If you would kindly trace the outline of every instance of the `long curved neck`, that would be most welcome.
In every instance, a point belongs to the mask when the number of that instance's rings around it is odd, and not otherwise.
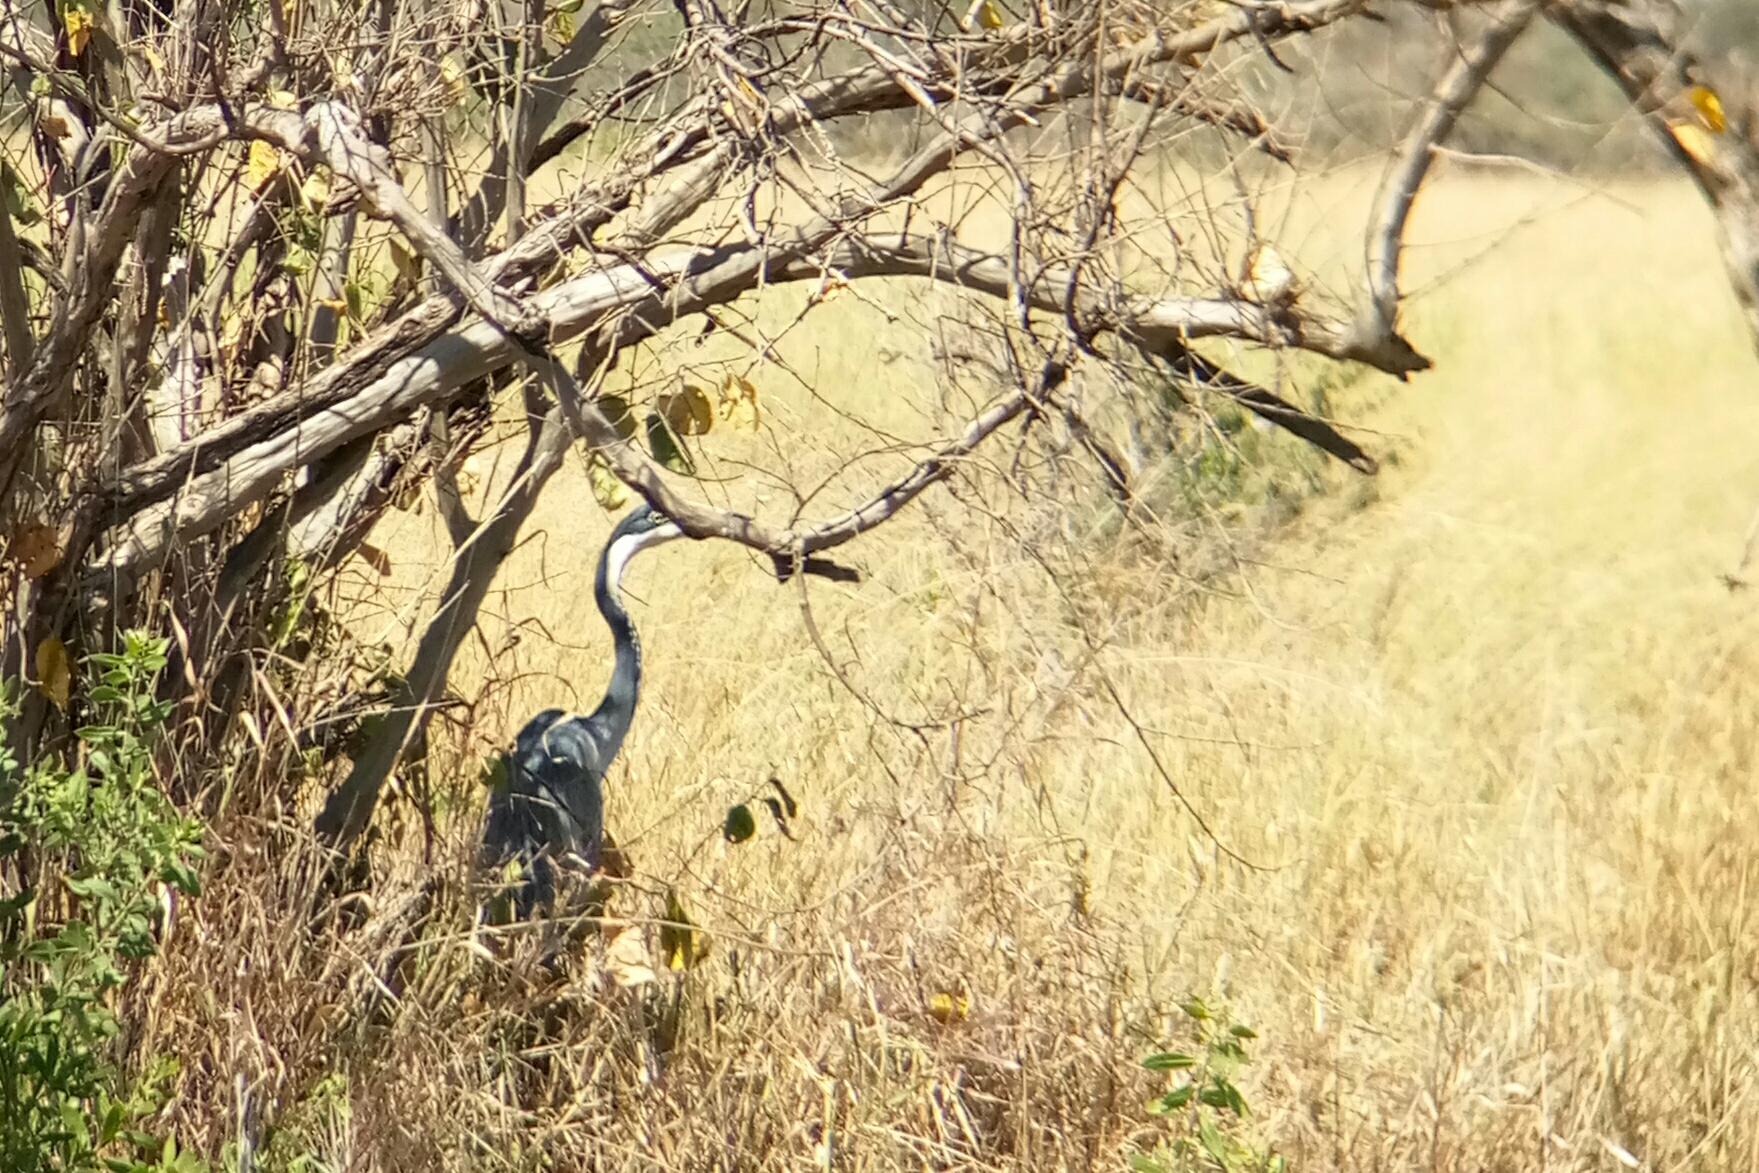
[[[637,632],[622,603],[619,579],[624,566],[611,567],[612,549],[608,546],[599,560],[595,581],[595,601],[612,634],[615,654],[614,668],[604,697],[590,718],[593,724],[608,736],[608,742],[603,748],[606,762],[616,755],[631,724],[639,698],[641,671],[641,654]]]

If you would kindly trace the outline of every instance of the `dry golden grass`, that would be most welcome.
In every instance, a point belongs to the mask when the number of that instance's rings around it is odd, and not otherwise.
[[[849,553],[867,581],[810,591],[829,665],[807,632],[799,596],[726,547],[668,546],[636,566],[629,587],[648,662],[643,710],[609,785],[611,824],[637,869],[613,911],[651,921],[670,885],[713,938],[707,961],[638,995],[606,983],[589,947],[560,988],[525,962],[472,952],[461,882],[481,805],[472,762],[544,703],[590,706],[603,685],[609,645],[589,599],[593,561],[610,524],[574,466],[549,491],[453,684],[475,707],[455,722],[432,855],[403,798],[388,804],[367,925],[309,933],[292,885],[251,862],[282,834],[273,818],[226,825],[209,893],[148,992],[165,1003],[163,1039],[191,1059],[184,1118],[213,1151],[233,1134],[234,1075],[281,1128],[263,1162],[282,1169],[299,1153],[339,1168],[1118,1169],[1174,1131],[1142,1108],[1158,1085],[1137,1060],[1182,1036],[1176,1005],[1189,992],[1224,1000],[1262,1036],[1239,1080],[1256,1112],[1245,1136],[1303,1169],[1759,1168],[1758,1017],[1748,891],[1759,848],[1752,766],[1759,684],[1752,595],[1722,586],[1759,493],[1753,367],[1697,196],[1682,187],[1627,187],[1580,199],[1526,182],[1455,177],[1425,196],[1410,271],[1421,281],[1501,242],[1411,310],[1410,333],[1441,365],[1406,388],[1361,388],[1353,417],[1401,457],[1370,489],[1342,475],[1235,574],[1195,584],[1145,540],[1011,498],[991,479],[967,477]],[[923,435],[935,398],[921,333],[943,294],[888,289],[894,323],[857,298],[840,298],[784,348],[811,393],[766,367],[766,406],[782,422],[855,443],[865,426]],[[357,636],[403,641],[445,565],[432,515],[405,515],[376,535],[398,568],[350,617]],[[775,773],[802,803],[792,834],[727,846],[719,820]],[[398,923],[399,900],[436,876],[446,880],[418,934]],[[967,995],[970,1016],[945,1025],[927,1011],[934,993]],[[816,510],[884,468],[860,464]],[[758,455],[759,440],[724,440],[722,460]],[[834,471],[800,455],[796,485]]]

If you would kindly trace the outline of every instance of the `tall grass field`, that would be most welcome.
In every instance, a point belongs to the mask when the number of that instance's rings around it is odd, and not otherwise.
[[[184,1090],[166,1109],[194,1144],[221,1150],[242,1095],[257,1103],[261,1169],[926,1170],[1748,1170],[1759,1168],[1759,787],[1759,591],[1728,584],[1759,497],[1759,365],[1743,333],[1699,196],[1685,185],[1634,182],[1586,190],[1529,178],[1454,174],[1422,196],[1407,265],[1407,334],[1439,364],[1410,382],[1351,380],[1329,402],[1383,463],[1372,480],[1264,438],[1295,473],[1222,497],[1163,475],[1158,517],[1127,527],[1103,501],[1055,513],[1006,488],[1007,441],[988,456],[998,475],[958,477],[840,556],[864,581],[783,585],[742,550],[675,542],[636,562],[626,588],[647,662],[641,712],[607,787],[610,828],[629,862],[604,928],[575,943],[561,977],[538,964],[530,933],[479,929],[467,887],[486,756],[542,706],[592,707],[609,671],[609,638],[592,605],[592,567],[611,525],[578,459],[551,484],[451,680],[460,702],[436,723],[425,796],[405,777],[380,816],[371,895],[323,941],[276,899],[294,881],[265,863],[310,814],[221,823],[213,873],[141,989],[144,1051],[182,1054]],[[795,490],[824,485],[801,509],[822,517],[886,475],[884,435],[928,435],[940,405],[927,343],[952,294],[902,282],[842,292],[787,337],[753,378],[767,424],[869,445],[870,462],[767,449],[773,430],[706,437],[708,490],[786,513]],[[359,639],[407,657],[451,550],[432,507],[393,515],[373,537],[392,573],[357,565],[331,603]],[[517,455],[515,443],[476,456],[466,479],[479,501]],[[1285,228],[1312,241],[1330,212],[1312,192]],[[699,351],[736,357],[788,310]],[[757,835],[730,843],[722,823],[738,803],[755,812]],[[762,458],[791,476],[716,488]],[[1188,1079],[1238,1092],[1163,1102]],[[1149,1070],[1142,1059],[1171,1053],[1196,1064]],[[1340,267],[1361,238],[1337,231]]]

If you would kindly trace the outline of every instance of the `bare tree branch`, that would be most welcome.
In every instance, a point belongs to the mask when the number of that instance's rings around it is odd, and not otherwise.
[[[1743,308],[1755,347],[1759,349],[1759,109],[1753,109],[1751,97],[1722,104],[1708,67],[1687,47],[1688,20],[1675,0],[1552,0],[1545,11],[1549,19],[1567,31],[1616,81],[1700,187],[1716,211],[1724,257],[1734,290]],[[1706,94],[1715,100],[1716,118],[1708,118],[1692,99]]]
[[[573,437],[559,410],[550,412],[532,424],[532,434],[512,484],[468,542],[455,555],[453,573],[440,605],[423,634],[411,667],[366,750],[355,760],[347,778],[332,792],[314,824],[319,837],[333,846],[347,845],[366,829],[383,783],[408,744],[421,732],[432,709],[444,693],[450,667],[460,643],[470,630],[498,569],[516,545],[518,532],[536,503],[546,481],[560,468]]]
[[[1541,7],[1543,0],[1505,0],[1489,13],[1489,24],[1474,42],[1462,48],[1455,62],[1421,112],[1403,144],[1398,162],[1386,183],[1384,198],[1369,239],[1369,305],[1350,335],[1355,346],[1363,352],[1408,351],[1412,349],[1396,332],[1400,297],[1398,277],[1405,226],[1419,190],[1430,167],[1435,149],[1443,144],[1492,71]],[[1425,358],[1417,369],[1426,369],[1432,364]]]
[[[4,201],[4,193],[0,193],[0,329],[3,333],[7,352],[6,371],[15,376],[22,373],[29,365],[34,345],[34,339],[29,317],[29,307],[22,281],[24,265],[11,214]]]

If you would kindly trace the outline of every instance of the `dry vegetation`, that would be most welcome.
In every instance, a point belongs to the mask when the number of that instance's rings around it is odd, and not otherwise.
[[[147,982],[140,1053],[180,1052],[186,1066],[166,1121],[218,1157],[242,1120],[263,1123],[263,1169],[1117,1169],[1180,1130],[1142,1107],[1161,1085],[1137,1061],[1185,1035],[1177,1005],[1192,992],[1226,1004],[1261,1035],[1239,1079],[1256,1113],[1241,1138],[1301,1169],[1752,1169],[1759,1138],[1753,1059],[1759,1016],[1748,921],[1759,821],[1750,781],[1756,701],[1752,595],[1723,587],[1754,499],[1752,365],[1701,207],[1685,187],[1628,185],[1597,192],[1457,176],[1423,198],[1413,270],[1452,278],[1416,305],[1411,327],[1444,361],[1409,388],[1349,388],[1347,409],[1402,458],[1376,482],[1305,470],[1295,482],[1329,486],[1291,519],[1251,476],[1233,499],[1170,469],[1164,517],[1122,530],[1098,502],[1086,515],[1043,514],[981,477],[962,478],[859,547],[863,585],[810,588],[811,633],[800,595],[727,546],[667,547],[631,577],[649,665],[643,711],[609,786],[612,828],[634,861],[611,912],[645,923],[659,982],[629,991],[608,980],[594,941],[558,982],[506,942],[474,943],[463,881],[481,807],[481,757],[543,703],[589,703],[603,685],[606,639],[590,603],[591,562],[608,526],[576,462],[551,488],[491,598],[425,779],[407,774],[379,817],[370,891],[308,924],[309,894],[295,866],[309,811],[234,814],[215,827],[206,896],[189,904]],[[764,367],[765,410],[797,420],[859,411],[873,428],[920,426],[937,393],[924,339],[945,308],[936,294],[902,286],[828,307],[784,349],[801,382]],[[388,581],[361,565],[332,604],[361,641],[406,639],[448,549],[431,511],[397,515],[375,535],[395,569]],[[775,774],[801,802],[791,830],[730,847],[719,822]],[[660,966],[657,928],[670,886],[712,938],[707,959],[681,974]],[[1342,183],[1307,191],[1290,224],[1360,202]],[[930,1013],[937,993],[970,999],[966,1016]]]

